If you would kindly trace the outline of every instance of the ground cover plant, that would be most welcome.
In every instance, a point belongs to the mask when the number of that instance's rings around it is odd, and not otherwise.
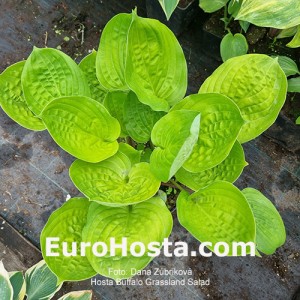
[[[295,48],[300,47],[300,4],[298,0],[286,0],[284,5],[282,5],[282,1],[278,0],[220,0],[216,1],[206,0],[199,0],[199,5],[206,13],[212,13],[224,8],[224,18],[221,19],[225,22],[225,27],[227,30],[229,24],[233,19],[238,20],[242,29],[246,32],[250,24],[250,23],[261,27],[268,27],[280,29],[281,31],[278,36],[278,38],[285,38],[292,37],[292,40],[287,45],[288,47]],[[180,0],[169,0],[171,1],[158,0],[168,20],[169,19],[177,6]],[[240,43],[243,45],[244,41]]]
[[[0,299],[7,300],[21,300],[25,299],[30,300],[51,300],[60,289],[62,285],[57,283],[57,278],[46,265],[45,261],[42,260],[38,263],[26,271],[24,276],[22,271],[7,272],[1,260],[0,263]],[[92,300],[92,291],[73,291],[59,298],[58,300]]]
[[[51,215],[41,234],[41,246],[45,262],[58,278],[58,282],[87,279],[98,273],[116,279],[130,278],[130,268],[141,270],[152,260],[153,256],[123,256],[120,248],[112,258],[111,253],[97,258],[88,247],[85,256],[78,255],[80,242],[93,243],[101,241],[109,246],[113,237],[120,244],[123,237],[128,237],[128,245],[139,241],[145,246],[154,241],[160,245],[171,233],[173,222],[160,188],[162,183],[168,183],[180,191],[177,201],[177,213],[180,223],[200,242],[210,241],[212,250],[217,242],[255,242],[258,253],[271,254],[285,242],[285,229],[279,214],[271,202],[257,190],[250,187],[241,191],[232,184],[239,176],[246,165],[242,144],[255,138],[272,125],[285,101],[287,86],[287,79],[276,58],[258,54],[244,55],[226,60],[201,86],[198,94],[185,97],[187,86],[187,64],[180,45],[171,31],[158,21],[139,17],[135,11],[131,14],[119,14],[110,20],[103,31],[98,50],[91,53],[78,65],[69,57],[59,50],[34,48],[28,59],[8,67],[0,76],[0,103],[4,111],[19,124],[31,130],[47,130],[59,146],[76,158],[70,169],[70,178],[85,197],[70,199]],[[67,246],[68,256],[46,256],[46,237],[55,237],[71,243]],[[124,273],[109,273],[109,269],[124,270]],[[62,246],[56,251],[62,255]],[[233,251],[229,248],[228,255],[233,255]]]

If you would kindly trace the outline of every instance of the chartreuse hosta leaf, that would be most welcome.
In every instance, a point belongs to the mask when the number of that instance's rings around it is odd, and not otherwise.
[[[22,74],[21,79],[24,95],[29,108],[37,115],[39,116],[47,104],[56,98],[66,96],[90,96],[90,90],[86,79],[83,73],[76,63],[68,56],[62,52],[58,50],[50,48],[46,48],[42,49],[34,47],[32,52],[26,62]]]
[[[125,75],[127,84],[136,95],[141,102],[150,106],[153,110],[160,111],[168,111],[170,107],[182,99],[186,93],[187,83],[187,67],[182,48],[174,35],[168,27],[156,20],[138,17],[134,11],[132,17],[132,21],[128,35],[126,70]]]
[[[13,288],[11,284],[9,279],[9,275],[4,266],[2,261],[0,261],[0,299],[11,300],[13,300]]]
[[[57,277],[55,275],[48,267],[44,260],[43,260],[38,263],[26,271],[25,275],[26,291],[26,295],[28,300],[50,300],[54,295],[61,287],[57,281]]]
[[[158,178],[162,181],[166,182],[173,176],[189,157],[193,150],[193,148],[198,139],[200,124],[200,115],[198,112],[186,110],[180,110],[176,111],[172,111],[162,118],[155,124],[151,134],[151,140],[156,147],[152,153],[150,159],[150,164],[151,170],[155,175]]]
[[[58,299],[59,300],[91,300],[92,298],[92,291],[75,291],[67,294]]]
[[[111,91],[116,90],[127,90],[129,89],[126,83],[125,78],[126,49],[128,32],[132,19],[131,14],[121,13],[112,18],[106,25],[102,33],[96,60],[96,71],[97,77],[103,87]]]
[[[132,164],[136,164],[140,162],[141,160],[141,151],[139,151],[135,149],[131,146],[129,144],[123,143],[119,143],[119,152],[123,153],[125,155],[130,159],[131,163]]]
[[[152,130],[155,123],[166,114],[160,111],[153,111],[150,106],[144,104],[139,101],[136,95],[131,91],[125,101],[124,110],[124,122],[129,136],[137,142],[141,143],[145,143],[150,140]]]
[[[295,48],[300,47],[300,25],[298,25],[297,28],[297,30],[294,37],[293,38],[286,46],[290,47],[291,48]]]
[[[87,97],[74,96],[72,97],[65,97],[56,99],[49,103],[43,111],[41,116],[49,132],[58,145],[66,151],[78,158],[90,162],[99,162],[115,154],[118,149],[118,142],[115,140],[119,137],[120,131],[120,126],[117,120],[111,116],[103,105],[96,101]]]
[[[200,0],[200,6],[205,12],[210,13],[214,12],[220,9],[226,5],[229,0]]]
[[[121,136],[128,136],[128,133],[125,124],[124,118],[125,106],[125,102],[128,96],[128,92],[120,91],[112,91],[107,93],[104,103],[104,105],[112,116],[116,118],[120,124],[121,128]],[[137,117],[139,116],[134,116]]]
[[[252,210],[255,219],[256,227],[256,245],[258,250],[265,254],[269,255],[274,253],[278,247],[284,244],[286,237],[285,227],[280,215],[271,201],[266,198],[263,194],[256,190],[252,188],[245,188],[242,192],[246,198]]]
[[[244,152],[242,146],[236,141],[229,154],[226,159],[216,166],[207,170],[197,173],[192,173],[188,171],[183,168],[179,169],[175,176],[177,180],[185,185],[191,189],[195,191],[207,186],[215,181],[220,180],[231,182],[233,182],[239,177],[242,172],[243,168],[248,165],[245,159]]]
[[[171,16],[179,2],[179,0],[159,0],[159,2],[167,18],[167,20],[169,20]]]
[[[41,234],[40,240],[42,253],[45,260],[50,269],[57,277],[59,282],[66,281],[74,281],[83,280],[91,277],[96,274],[86,257],[80,255],[80,243],[82,240],[82,230],[86,223],[88,210],[90,203],[86,198],[73,198],[69,200],[61,207],[51,214]],[[59,241],[54,242],[60,246],[56,249],[51,249],[55,253],[60,255],[58,256],[51,256],[47,255],[47,251],[46,242],[46,238],[55,238],[59,238]],[[68,253],[73,253],[73,249],[71,249],[71,242],[76,242],[76,256],[65,256],[62,252],[62,242],[69,242]]]
[[[281,29],[292,27],[300,24],[300,2],[297,0],[284,0],[284,6],[282,0],[246,0],[248,1],[243,1],[240,9],[236,19],[241,20],[247,21],[258,26],[263,27],[271,27]]]
[[[41,119],[37,118],[29,108],[24,98],[21,83],[21,76],[25,61],[21,61],[8,67],[0,76],[0,104],[3,109],[7,114],[12,119],[22,126],[28,129],[35,130],[44,130],[45,126]]]
[[[93,243],[101,241],[107,245],[108,251],[104,256],[97,257],[92,253],[91,248],[87,249],[87,256],[92,266],[100,274],[118,280],[132,277],[131,268],[141,271],[154,258],[148,255],[148,245],[155,242],[160,244],[170,235],[173,224],[172,216],[165,204],[158,196],[145,201],[131,206],[115,207],[104,206],[94,202],[90,206],[87,220],[87,224],[83,230],[83,241]],[[110,251],[111,237],[116,244],[121,244],[125,236],[127,244],[127,255],[122,255],[122,249],[117,248],[113,257]],[[133,256],[130,250],[134,246],[136,241],[143,244],[145,248],[145,254],[139,257]],[[133,248],[139,253],[142,246],[137,246]],[[104,247],[99,246],[97,251],[101,253]],[[155,248],[161,248],[156,245]]]
[[[221,56],[223,61],[224,62],[230,58],[246,54],[248,51],[248,44],[246,39],[244,35],[240,33],[238,33],[234,35],[231,33],[227,33],[223,38],[221,42],[220,49]]]
[[[84,58],[82,60],[79,64],[80,69],[82,70],[87,80],[90,90],[91,94],[91,98],[101,103],[103,103],[107,92],[105,88],[101,86],[96,76],[96,59],[97,53],[94,49],[91,53]]]
[[[197,239],[202,242],[212,242],[212,247],[207,247],[212,250],[217,242],[226,242],[229,246],[229,256],[233,255],[233,247],[231,247],[233,242],[255,242],[255,223],[252,211],[246,199],[241,191],[229,182],[222,181],[218,181],[190,195],[186,192],[181,192],[177,200],[177,211],[180,224],[184,227]],[[235,254],[240,255],[241,248]]]
[[[237,139],[242,143],[246,142],[256,137],[272,125],[277,117],[285,101],[287,88],[287,80],[285,75],[279,65],[277,60],[261,54],[250,54],[232,58],[227,61],[217,68],[211,76],[206,79],[200,89],[200,93],[219,93],[225,95],[234,101],[240,109],[242,116],[246,122],[243,126]]]
[[[127,205],[141,202],[150,198],[157,192],[160,186],[160,181],[151,173],[149,164],[144,162],[138,163],[133,165],[129,158],[121,152],[117,152],[114,156],[109,158],[104,161],[94,164],[85,162],[77,159],[71,166],[70,171],[70,177],[78,189],[91,200],[96,201],[101,204],[112,206],[116,206]]]
[[[13,288],[13,300],[23,300],[25,296],[26,292],[26,289],[25,280],[22,272],[18,271],[14,272],[10,272],[9,275],[9,279],[11,284]]]
[[[172,111],[182,110],[180,109],[192,110],[201,113],[201,125],[199,137],[191,155],[184,164],[183,167],[190,172],[200,172],[214,167],[220,163],[226,158],[234,144],[244,122],[241,116],[239,109],[235,103],[225,96],[218,94],[195,94],[187,97],[183,100],[173,107]]]

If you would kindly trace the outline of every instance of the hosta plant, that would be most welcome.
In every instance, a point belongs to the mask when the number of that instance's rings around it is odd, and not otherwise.
[[[286,77],[277,60],[264,55],[245,55],[229,59],[214,72],[200,87],[199,93],[185,97],[187,86],[187,65],[182,48],[171,31],[158,21],[139,17],[135,11],[131,14],[120,14],[111,19],[103,30],[98,51],[93,51],[78,65],[64,53],[54,49],[42,49],[34,48],[27,60],[8,67],[0,77],[0,99],[3,110],[20,125],[33,130],[47,130],[57,144],[76,158],[70,168],[70,176],[75,185],[84,196],[71,199],[51,215],[41,234],[41,247],[45,261],[58,278],[58,282],[87,279],[98,273],[116,279],[131,278],[130,269],[142,270],[154,257],[150,255],[135,256],[125,254],[119,249],[114,253],[108,252],[104,255],[95,256],[89,244],[95,244],[98,252],[102,252],[113,243],[120,243],[127,237],[128,249],[137,241],[140,249],[153,242],[159,248],[172,231],[172,216],[164,201],[162,190],[166,184],[180,191],[177,203],[177,212],[180,223],[200,242],[211,241],[210,249],[220,241],[230,244],[235,241],[256,243],[256,253],[272,254],[285,240],[285,230],[280,216],[271,202],[257,190],[250,188],[241,191],[232,184],[239,176],[246,165],[242,144],[256,138],[274,122],[285,100],[287,85]],[[48,238],[56,239],[55,256],[50,256]],[[79,246],[81,242],[85,243],[83,249]],[[230,248],[228,255],[234,255]]]
[[[22,271],[7,272],[1,260],[0,263],[0,300],[21,300],[25,299],[30,300],[51,300],[61,288],[61,284],[57,284],[57,278],[48,267],[45,261],[41,261],[26,271],[24,276]],[[71,292],[59,298],[58,300],[92,300],[92,291],[76,291],[75,292]]]

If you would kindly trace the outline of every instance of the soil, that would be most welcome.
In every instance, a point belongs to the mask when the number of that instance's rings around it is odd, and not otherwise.
[[[189,4],[195,1],[199,1],[197,0],[180,0],[178,4],[178,7],[183,8],[181,9],[185,9],[187,6],[191,5]]]

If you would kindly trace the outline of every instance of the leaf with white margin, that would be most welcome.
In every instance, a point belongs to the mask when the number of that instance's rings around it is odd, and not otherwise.
[[[93,99],[86,97],[75,96],[73,97],[67,97],[59,98],[54,100],[46,106],[42,113],[42,118],[50,134],[58,145],[66,151],[77,158],[90,162],[98,162],[104,160],[109,157],[114,155],[118,149],[118,142],[116,141],[120,133],[120,126],[117,120],[111,116],[103,105]]]
[[[29,108],[38,116],[39,116],[48,103],[57,98],[65,96],[86,96],[90,97],[90,90],[86,79],[82,71],[76,63],[67,55],[57,49],[47,48],[39,48],[35,47],[26,61],[22,74],[21,79],[24,95]]]
[[[285,101],[287,88],[287,79],[277,60],[262,54],[250,54],[239,56],[228,60],[215,70],[213,74],[207,78],[201,87],[199,93],[219,93],[228,97],[234,101],[240,109],[242,117],[246,122],[243,126],[238,137],[239,142],[243,143],[254,139],[271,126],[275,121]]]
[[[87,290],[85,291],[77,291],[71,292],[59,298],[58,300],[88,300],[92,300],[92,291],[87,291]]]
[[[126,81],[129,87],[137,96],[140,102],[150,106],[154,111],[168,111],[170,107],[182,99],[186,93],[187,85],[187,66],[183,51],[180,45],[172,31],[168,27],[156,20],[138,17],[134,11],[132,14],[132,21],[128,35],[126,69],[125,73]]]
[[[40,262],[33,266],[25,272],[26,294],[28,300],[49,300],[54,296],[57,291],[59,291],[62,285],[58,281],[57,283],[57,278],[53,272],[49,269],[45,261],[41,260]],[[62,267],[64,266],[59,266]]]
[[[300,24],[300,0],[284,0],[284,6],[282,0],[246,0],[248,1],[243,1],[240,9],[238,14],[235,19],[238,20],[244,20],[261,27],[269,27],[273,28],[284,29],[292,27]]]
[[[190,156],[196,143],[197,142],[200,128],[200,115],[198,112],[186,110],[179,110],[170,112],[155,124],[151,134],[152,143],[156,146],[150,157],[150,166],[151,170],[160,181],[167,182],[172,177]]]
[[[9,275],[4,266],[2,261],[0,261],[0,299],[11,300],[13,300],[13,288],[11,284],[9,279]]]
[[[285,242],[286,238],[285,226],[280,215],[270,200],[265,197],[262,193],[255,189],[251,188],[245,188],[242,192],[246,198],[252,210],[254,217],[256,225],[256,245],[258,250],[265,254],[270,255],[274,253],[278,247],[282,246]]]
[[[91,200],[107,206],[118,206],[134,204],[147,200],[156,194],[160,186],[160,181],[151,173],[149,164],[144,162],[135,164],[133,165],[128,157],[124,154],[118,151],[114,156],[98,163],[88,163],[77,159],[70,167],[70,177],[77,188],[86,196]]]
[[[128,133],[131,138],[135,141],[139,143],[145,143],[150,140],[152,130],[155,123],[166,114],[160,111],[153,111],[150,106],[144,104],[139,101],[137,97],[134,93],[130,92],[125,102],[124,109],[124,122]]]
[[[175,176],[178,181],[191,189],[195,191],[199,190],[199,189],[209,185],[215,181],[224,180],[222,181],[235,182],[242,172],[245,166],[249,165],[245,160],[244,152],[242,147],[237,140],[226,159],[216,166],[210,169],[197,173],[192,173],[188,171],[183,168],[179,169]]]
[[[157,249],[161,248],[163,240],[170,235],[173,224],[172,216],[165,204],[158,196],[145,201],[131,206],[113,207],[104,206],[96,203],[92,203],[89,210],[86,227],[83,230],[83,241],[94,244],[100,241],[106,244],[108,251],[101,253],[104,248],[99,245],[96,248],[97,252],[104,255],[99,257],[93,254],[92,249],[87,249],[87,257],[95,270],[101,275],[118,280],[124,279],[132,277],[131,268],[138,270],[145,268],[154,257],[148,255],[151,253],[155,256],[154,251],[148,248],[149,243],[158,243],[152,246]],[[115,244],[121,244],[123,239],[127,240],[127,245],[125,248],[128,255],[122,255],[122,249],[117,248],[114,257],[110,251],[111,245],[111,238],[115,239]],[[139,257],[131,255],[130,246],[136,242],[141,242],[145,248],[145,254]],[[139,253],[140,247],[136,245],[135,250]],[[124,271],[124,275],[119,272],[112,272],[110,271]]]
[[[91,94],[91,98],[103,104],[105,98],[107,93],[107,90],[103,87],[101,85],[96,75],[96,59],[97,53],[94,49],[90,54],[83,58],[79,64],[80,69],[82,70],[87,80],[90,90]]]
[[[201,114],[201,127],[198,140],[194,148],[192,153],[183,166],[187,170],[191,172],[200,172],[214,167],[222,162],[228,155],[234,144],[244,122],[239,109],[235,103],[225,96],[218,94],[197,94],[195,95],[190,95],[173,107],[171,111],[175,111],[183,109],[195,111]]]
[[[10,272],[9,275],[9,279],[13,289],[13,300],[23,300],[25,296],[26,292],[26,288],[25,281],[23,274],[21,271],[17,271],[15,272]]]
[[[81,236],[82,230],[87,221],[87,215],[90,203],[88,199],[82,198],[71,198],[58,209],[52,213],[42,231],[40,238],[41,248],[43,256],[50,270],[57,276],[59,283],[66,281],[78,281],[86,279],[96,275],[96,273],[85,256],[80,256],[80,242],[82,241]],[[59,256],[47,256],[47,238],[54,238],[52,237],[59,238],[59,240],[52,243],[57,244],[59,247],[52,250],[53,254],[58,252]],[[62,244],[64,242],[68,242],[68,247],[67,251],[71,254],[71,243],[73,242],[77,243],[76,248],[77,256],[67,256],[63,255]]]
[[[28,129],[37,131],[44,130],[45,126],[41,119],[35,116],[33,112],[29,109],[27,104],[24,98],[21,83],[21,76],[25,62],[26,61],[22,61],[9,66],[0,76],[0,104],[5,113],[16,122],[20,125]]]
[[[132,164],[136,164],[140,162],[141,160],[141,151],[139,151],[135,149],[131,146],[125,143],[119,143],[119,152],[123,153],[125,155],[130,159],[131,163]]]
[[[211,242],[213,247],[207,246],[212,252],[216,243],[221,242],[226,242],[229,246],[229,251],[228,256],[237,255],[241,255],[241,248],[237,248],[237,253],[234,253],[232,245],[233,242],[255,242],[255,221],[250,207],[242,192],[231,183],[223,181],[218,181],[190,195],[186,192],[181,192],[177,200],[177,209],[178,219],[181,225],[189,231],[195,238],[201,242]]]
[[[128,31],[132,20],[131,14],[120,13],[113,17],[105,26],[101,35],[99,47],[96,60],[96,71],[97,77],[103,87],[110,91],[117,90],[129,90],[125,80],[125,74],[126,52]]]
[[[128,136],[128,133],[125,124],[124,115],[125,107],[125,103],[128,96],[128,92],[120,91],[110,91],[112,92],[108,92],[104,101],[104,105],[112,116],[116,118],[120,124],[121,128],[121,132],[120,136],[124,136],[122,137]]]

